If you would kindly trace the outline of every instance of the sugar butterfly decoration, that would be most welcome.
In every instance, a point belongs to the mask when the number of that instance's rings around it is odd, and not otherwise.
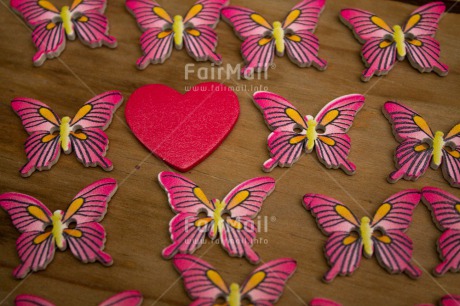
[[[58,57],[65,47],[66,38],[73,41],[77,37],[86,45],[93,48],[104,45],[114,49],[117,44],[116,38],[108,35],[108,24],[107,19],[104,15],[106,4],[106,0],[74,0],[71,6],[63,6],[59,11],[49,0],[11,0],[11,7],[21,15],[33,30],[32,39],[38,51],[33,58],[34,65],[39,66],[43,64],[46,59]]]
[[[170,232],[173,243],[164,249],[162,253],[165,258],[171,258],[177,253],[192,253],[202,245],[206,234],[213,240],[219,236],[222,247],[232,256],[246,257],[250,262],[255,264],[259,261],[259,257],[251,248],[258,229],[252,220],[260,210],[264,200],[275,188],[275,180],[269,177],[259,177],[248,180],[238,185],[221,201],[216,199],[209,201],[202,189],[184,176],[171,172],[160,172],[159,177],[159,182],[168,194],[169,202],[173,210],[177,214],[170,222]]]
[[[411,239],[404,233],[408,228],[412,219],[412,214],[421,197],[419,190],[405,190],[391,196],[380,206],[372,219],[366,216],[359,221],[353,213],[344,205],[335,199],[319,194],[306,194],[303,199],[306,210],[311,210],[317,221],[318,225],[322,230],[329,237],[325,245],[325,253],[331,268],[324,276],[324,281],[330,282],[338,275],[350,275],[358,268],[363,252],[366,257],[370,257],[375,253],[380,264],[390,273],[400,273],[404,272],[412,278],[418,278],[422,272],[411,263],[413,247]]]
[[[18,254],[22,263],[12,272],[15,278],[24,278],[29,273],[44,270],[53,259],[56,249],[63,251],[68,247],[76,258],[85,263],[98,261],[107,266],[112,264],[112,257],[103,251],[106,235],[103,226],[99,223],[103,218],[107,209],[107,204],[118,187],[115,179],[107,178],[95,182],[85,188],[75,196],[66,211],[57,210],[53,213],[40,201],[28,195],[14,192],[8,192],[0,195],[0,207],[9,214],[14,225],[21,234],[16,243]]]
[[[439,21],[445,10],[445,5],[441,2],[431,2],[416,9],[409,17],[404,27],[396,25],[391,28],[386,24],[384,20],[372,13],[358,9],[343,9],[340,14],[340,19],[353,30],[356,38],[364,45],[361,52],[363,60],[367,68],[362,73],[361,79],[368,82],[373,75],[383,75],[388,73],[395,63],[397,59],[401,61],[407,56],[408,59],[412,66],[422,72],[428,72],[435,71],[438,75],[443,76],[447,75],[448,71],[448,66],[439,61],[440,53],[440,46],[438,41],[433,38],[437,30]]]
[[[454,187],[460,187],[460,123],[458,123],[446,134],[440,131],[433,132],[424,119],[416,112],[400,103],[389,101],[384,104],[383,112],[392,125],[393,133],[400,144],[395,151],[395,162],[398,169],[389,175],[388,179],[392,184],[402,178],[406,180],[416,180],[425,173],[429,166],[435,170],[441,165],[444,178]]]
[[[99,306],[138,306],[142,304],[143,298],[142,294],[138,291],[132,290],[127,290],[129,291],[124,291],[113,296],[99,304]],[[50,302],[45,299],[38,296],[26,294],[21,294],[15,297],[15,306],[56,306]]]
[[[173,259],[173,263],[181,275],[186,289],[190,297],[194,300],[190,305],[220,305],[235,306],[244,305],[243,300],[249,300],[251,305],[273,305],[279,298],[283,291],[287,281],[294,273],[297,265],[295,260],[288,258],[282,258],[265,263],[252,272],[242,284],[232,283],[229,287],[213,266],[203,260],[191,255],[177,254]],[[225,301],[222,303],[218,303],[219,298]]]
[[[271,158],[264,162],[263,171],[270,172],[275,166],[289,167],[299,159],[304,150],[309,154],[315,147],[318,158],[328,168],[340,168],[346,173],[350,175],[356,171],[356,166],[348,160],[348,155],[351,148],[351,140],[346,133],[351,126],[356,115],[363,105],[365,99],[364,95],[352,94],[340,97],[330,102],[314,117],[310,115],[303,117],[295,107],[283,97],[270,92],[256,92],[253,97],[254,102],[262,111],[268,127],[273,131],[268,137],[268,146]]]
[[[243,7],[231,6],[222,9],[222,14],[225,20],[233,26],[236,34],[243,42],[241,48],[241,52],[246,64],[241,73],[243,77],[250,77],[254,71],[258,72],[267,70],[273,62],[275,53],[279,56],[283,56],[285,51],[291,61],[301,67],[308,67],[312,65],[319,70],[326,70],[327,62],[318,57],[319,43],[318,39],[313,33],[317,25],[319,16],[324,8],[325,0],[304,0],[293,7],[286,17],[283,22],[276,21],[271,24],[262,16],[254,11]]]
[[[442,262],[434,270],[434,274],[440,276],[449,271],[454,272],[460,272],[460,198],[457,197],[441,189],[433,187],[424,187],[422,190],[422,197],[423,201],[431,210],[433,218],[439,229],[443,231],[443,233],[438,240],[438,249]]]
[[[188,54],[197,61],[210,61],[216,64],[220,64],[222,60],[221,56],[215,53],[217,42],[217,35],[214,29],[219,20],[221,8],[227,4],[228,0],[200,0],[196,2],[184,17],[177,15],[172,18],[159,4],[152,0],[126,0],[126,8],[134,15],[143,33],[140,40],[142,50],[144,54],[137,62],[138,69],[145,69],[151,62],[152,64],[163,63],[171,54],[173,45],[180,51],[184,45]]]
[[[109,171],[113,169],[112,162],[105,157],[109,141],[107,136],[103,131],[110,125],[113,114],[123,101],[121,93],[117,91],[110,91],[99,95],[87,102],[81,107],[73,118],[66,116],[60,119],[49,106],[39,101],[28,98],[16,98],[10,103],[13,109],[21,119],[23,125],[29,136],[25,143],[25,150],[28,161],[20,170],[21,175],[25,177],[29,176],[35,171],[49,170],[58,160],[62,149],[66,155],[74,151],[78,160],[86,167],[100,165],[104,170]]]

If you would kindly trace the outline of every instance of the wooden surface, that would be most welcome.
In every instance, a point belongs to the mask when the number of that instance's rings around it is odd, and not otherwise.
[[[371,215],[385,198],[403,189],[435,185],[460,197],[460,190],[449,187],[439,171],[430,170],[416,182],[387,183],[386,176],[394,169],[393,150],[398,146],[380,109],[386,100],[395,99],[417,110],[435,130],[448,131],[459,119],[459,47],[458,32],[460,16],[448,14],[441,20],[437,38],[441,44],[441,59],[450,66],[449,76],[442,78],[434,74],[420,74],[405,61],[397,64],[387,77],[374,77],[369,83],[362,83],[359,78],[363,66],[359,54],[361,46],[338,18],[339,10],[346,7],[356,7],[376,12],[390,24],[401,23],[416,7],[399,2],[376,0],[329,1],[320,19],[316,33],[321,43],[319,55],[330,63],[327,70],[321,73],[313,68],[300,69],[285,58],[275,58],[276,68],[269,70],[269,80],[240,81],[235,79],[220,80],[228,85],[237,86],[242,112],[234,130],[216,152],[186,175],[200,185],[209,197],[221,198],[238,183],[262,174],[261,165],[268,157],[266,139],[269,133],[261,114],[251,101],[253,90],[267,89],[288,98],[304,113],[316,114],[325,103],[344,94],[365,93],[366,102],[349,133],[353,142],[350,158],[357,166],[357,174],[349,177],[339,170],[327,170],[313,154],[305,155],[291,168],[278,168],[269,174],[277,180],[276,189],[263,205],[260,217],[267,217],[268,231],[259,233],[258,238],[264,243],[253,246],[264,262],[284,256],[298,260],[298,267],[278,305],[305,304],[316,296],[334,299],[346,305],[411,305],[417,303],[433,303],[447,293],[460,294],[459,276],[451,273],[437,279],[429,272],[440,262],[435,247],[440,233],[433,224],[428,210],[422,205],[417,206],[408,234],[414,240],[414,261],[425,273],[416,282],[405,275],[390,275],[380,267],[375,259],[363,259],[359,268],[352,277],[339,277],[328,285],[320,280],[329,267],[321,251],[326,239],[318,229],[312,216],[301,205],[302,196],[308,192],[324,193],[344,202],[359,216]],[[118,292],[129,289],[139,289],[145,296],[144,305],[183,305],[191,302],[171,262],[161,258],[161,250],[169,244],[168,222],[174,215],[156,178],[159,172],[169,168],[154,157],[133,137],[124,120],[124,104],[118,111],[107,133],[110,139],[108,157],[114,162],[114,170],[108,174],[99,168],[84,168],[73,155],[61,157],[51,171],[36,173],[24,180],[17,171],[26,162],[23,145],[27,135],[10,106],[10,100],[18,96],[32,97],[48,104],[60,115],[73,115],[80,106],[96,94],[113,89],[122,90],[126,100],[136,88],[149,83],[163,83],[183,92],[185,87],[202,81],[196,75],[184,80],[184,65],[193,62],[184,51],[174,51],[171,58],[163,65],[149,66],[144,72],[135,69],[135,61],[141,54],[138,40],[141,34],[134,19],[126,10],[122,0],[110,1],[107,10],[111,34],[119,40],[115,51],[107,48],[89,49],[77,41],[68,43],[60,58],[48,61],[40,68],[33,67],[31,59],[35,51],[28,29],[19,17],[10,11],[6,0],[1,0],[0,56],[1,94],[0,123],[0,192],[13,191],[29,194],[39,199],[52,210],[65,209],[73,196],[85,186],[100,178],[112,177],[118,180],[119,188],[109,204],[108,213],[102,222],[108,233],[106,251],[113,256],[114,265],[107,268],[98,263],[84,264],[77,261],[69,251],[56,253],[55,258],[45,271],[34,273],[21,282],[12,278],[12,271],[19,263],[14,243],[19,236],[5,211],[0,213],[0,302],[10,306],[18,293],[40,294],[60,305],[93,305]],[[244,259],[230,258],[220,246],[208,243],[195,253],[215,266],[228,282],[241,282],[255,268]],[[222,22],[216,27],[219,38],[218,52],[222,54],[225,64],[235,65],[241,62],[239,48],[241,43],[227,24]],[[281,19],[297,1],[262,1],[234,0],[231,4],[251,7],[271,20]],[[172,14],[184,14],[194,1],[162,0],[161,4]],[[196,67],[210,67],[210,63],[199,63]]]

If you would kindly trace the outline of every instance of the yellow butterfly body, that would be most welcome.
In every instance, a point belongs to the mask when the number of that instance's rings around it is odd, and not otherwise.
[[[279,54],[283,54],[284,52],[285,47],[284,42],[284,30],[282,27],[281,22],[277,21],[276,21],[274,22],[273,23],[273,36],[275,40],[275,44],[277,53]]]
[[[217,233],[221,226],[222,226],[222,222],[224,221],[222,217],[222,213],[225,207],[226,206],[224,202],[219,202],[221,201],[217,200],[215,202],[215,207],[216,207],[213,214],[214,224],[214,228],[213,233]]]
[[[74,32],[71,19],[71,15],[70,11],[69,6],[63,6],[60,12],[60,16],[62,20],[63,25],[66,33],[69,37],[72,37],[74,34]]]
[[[309,116],[310,117],[307,122],[307,133],[306,131],[307,139],[307,151],[310,152],[311,152],[314,147],[316,139],[318,138],[318,134],[316,130],[317,123],[315,119],[313,117]]]
[[[60,210],[56,210],[53,214],[51,218],[52,222],[52,234],[55,240],[56,244],[58,248],[62,249],[64,245],[63,231],[62,214]]]
[[[70,140],[69,136],[71,131],[69,121],[70,123],[70,117],[66,116],[62,118],[59,128],[59,132],[61,141],[61,145],[62,149],[66,152],[68,152],[70,148]]]
[[[230,286],[230,293],[227,298],[227,303],[228,301],[229,306],[240,306],[241,304],[241,297],[240,288],[238,284],[236,283],[232,283]]]
[[[372,235],[373,231],[371,228],[370,224],[370,220],[368,217],[364,217],[361,219],[360,230],[360,235],[362,239],[364,250],[364,251],[368,257],[372,256],[373,252],[373,246]]]
[[[176,47],[180,48],[182,45],[183,41],[183,37],[184,25],[182,16],[178,15],[175,15],[173,19],[174,22],[173,23],[172,29],[174,33],[174,40]]]
[[[433,141],[433,145],[432,143],[433,149],[433,162],[436,166],[440,165],[442,160],[443,150],[445,143],[443,136],[444,138],[444,133],[440,131],[436,131]]]
[[[396,46],[397,52],[399,57],[405,57],[406,53],[405,39],[405,35],[402,29],[399,25],[394,25],[393,28],[394,32],[392,36],[393,36],[393,39],[396,44]]]

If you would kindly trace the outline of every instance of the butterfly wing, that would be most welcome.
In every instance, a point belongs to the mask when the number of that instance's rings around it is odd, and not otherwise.
[[[268,172],[278,165],[282,167],[290,166],[299,159],[305,145],[307,124],[302,116],[295,107],[284,98],[271,92],[262,92],[256,92],[253,96],[253,101],[263,114],[265,121],[270,129],[275,131],[268,136],[268,145],[270,152],[271,158],[264,163],[263,170]],[[300,132],[296,132],[297,128]]]
[[[438,247],[440,255],[443,262],[436,266],[433,272],[435,275],[440,276],[444,274],[449,271],[454,272],[460,271],[460,230],[448,229],[442,234],[438,240]]]
[[[172,244],[163,250],[162,254],[166,258],[170,258],[178,252],[185,253],[191,253],[201,246],[206,234],[213,225],[213,213],[214,209],[213,205],[208,199],[200,187],[182,175],[171,172],[161,172],[158,177],[159,182],[166,192],[168,196],[168,200],[173,210],[177,214],[170,222],[169,228],[171,235]],[[207,216],[202,218],[199,215],[200,212],[205,212]]]
[[[265,71],[273,62],[275,47],[275,40],[267,35],[271,33],[273,29],[272,25],[269,24],[266,19],[256,12],[246,8],[234,6],[230,6],[222,9],[222,15],[225,21],[232,25],[237,36],[244,41],[241,47],[241,53],[246,64],[241,71],[242,76],[248,78],[251,76],[254,71]]]
[[[367,81],[374,75],[382,75],[387,74],[389,70],[393,67],[397,57],[396,52],[396,44],[391,40],[386,39],[386,36],[393,34],[393,30],[379,17],[367,11],[356,9],[345,9],[341,11],[340,16],[341,21],[351,28],[356,38],[364,45],[361,53],[367,68],[362,74],[362,80]]]
[[[172,51],[174,34],[173,34],[172,30],[164,30],[161,28],[151,28],[146,31],[141,37],[140,41],[141,45],[144,55],[138,59],[136,64],[138,69],[142,70],[146,68],[150,63],[155,64],[159,63],[163,63],[166,59],[170,57]]]
[[[59,16],[60,12],[51,2],[47,1],[25,0],[11,0],[10,3],[11,7],[24,18],[27,23],[33,28],[45,21],[49,22]]]
[[[143,298],[141,292],[134,290],[130,290],[128,291],[124,291],[113,296],[98,305],[100,306],[139,306],[142,304]]]
[[[324,10],[325,0],[304,0],[297,4],[288,14],[283,22],[282,26],[286,34],[284,39],[287,53],[291,61],[302,67],[308,67],[312,65],[319,70],[325,70],[328,63],[318,57],[319,43],[318,39],[313,33],[316,27],[320,13]]]
[[[273,30],[272,26],[268,22],[264,17],[252,10],[243,7],[233,6],[229,6],[222,9],[222,13],[223,19],[227,22],[233,27],[236,34],[241,40],[245,40],[251,36],[257,36],[260,38],[264,36]]]
[[[229,0],[198,0],[188,12],[184,18],[185,29],[183,33],[184,35],[184,44],[189,55],[197,61],[205,61],[209,60],[215,64],[220,65],[222,61],[221,56],[215,53],[215,51],[217,44],[217,35],[213,29],[217,24],[219,20],[221,8],[227,4]]]
[[[43,298],[34,295],[24,294],[21,294],[17,295],[14,302],[16,306],[55,306],[54,304],[50,302]]]
[[[187,292],[194,301],[191,305],[198,306],[210,306],[215,305],[214,302],[220,297],[227,297],[229,293],[229,289],[225,282],[212,265],[197,257],[190,255],[182,254],[178,254],[173,257],[173,264],[181,275]]]
[[[284,98],[272,92],[259,91],[253,94],[253,101],[263,114],[267,126],[272,130],[279,129],[288,131],[292,131],[295,127],[299,126],[306,129],[306,124],[304,119],[297,109],[288,101]]]
[[[115,48],[117,45],[116,39],[108,34],[109,29],[107,17],[102,13],[92,10],[87,11],[82,9],[78,4],[72,12],[72,13],[79,17],[72,18],[72,22],[76,33],[82,43],[92,48],[100,47],[104,45],[111,48]],[[81,0],[75,0],[75,2],[79,2]]]
[[[207,61],[209,60],[215,64],[220,65],[222,61],[222,57],[214,52],[217,46],[217,35],[215,31],[210,27],[206,25],[198,26],[188,29],[184,30],[184,41],[185,47],[189,55],[193,58],[198,61]]]
[[[112,162],[105,157],[108,146],[108,137],[103,131],[110,125],[113,115],[117,108],[121,105],[123,98],[119,91],[111,91],[100,94],[83,105],[69,123],[71,130],[69,137],[71,142],[72,148],[76,155],[77,159],[87,167],[100,165],[104,170],[109,171],[113,168]]]
[[[408,107],[396,102],[389,101],[384,104],[383,111],[385,115],[392,125],[392,129],[395,136],[398,141],[401,142],[407,139],[416,139],[421,141],[430,138],[430,139],[434,137],[432,131],[424,119],[417,113]]]
[[[174,212],[179,213],[190,213],[194,214],[200,211],[212,212],[214,208],[211,202],[207,198],[200,187],[182,175],[172,172],[163,171],[159,174],[158,179],[161,185],[165,190],[168,196],[168,200]]]
[[[167,26],[171,27],[173,23],[173,20],[167,12],[156,2],[152,0],[127,0],[126,5],[127,9],[133,14],[136,19],[138,24],[142,31],[149,29],[155,28],[162,29]]]
[[[421,193],[415,189],[407,189],[393,195],[384,201],[375,214],[371,224],[372,228],[380,228],[384,230],[391,230],[406,231],[408,228],[412,220],[412,215],[415,208],[420,201],[421,197]]]
[[[106,6],[106,0],[74,0],[70,8],[70,11],[72,15],[72,21],[74,29],[82,42],[83,43],[91,47],[98,47],[105,45],[112,48],[116,47],[117,43],[116,39],[113,37],[108,35],[108,23],[104,13]]]
[[[411,109],[401,104],[390,101],[384,104],[383,113],[390,122],[392,126],[393,133],[397,141],[401,143],[396,150],[395,155],[395,161],[398,169],[390,174],[388,180],[393,183],[403,177],[407,180],[415,180],[425,173],[429,166],[433,150],[425,141],[429,139],[433,139],[433,133],[427,123],[421,116]]]
[[[400,273],[404,272],[413,278],[417,278],[421,276],[422,272],[415,265],[411,264],[412,254],[413,249],[412,245],[412,241],[404,232],[409,226],[412,220],[412,215],[415,208],[420,201],[421,197],[421,193],[417,190],[413,189],[408,189],[395,194],[384,201],[377,211],[370,225],[372,229],[381,231],[382,235],[373,235],[372,239],[374,244],[376,256],[380,264],[391,273]]]
[[[320,129],[325,131],[319,135],[315,141],[316,152],[321,162],[329,168],[341,168],[348,174],[353,174],[356,170],[356,166],[348,160],[348,156],[351,146],[351,141],[346,133],[351,126],[357,113],[364,104],[365,96],[358,94],[352,94],[340,97],[328,103],[318,114],[315,119]]]
[[[285,30],[289,29],[294,32],[302,31],[307,30],[313,33],[316,28],[318,22],[319,16],[323,10],[325,6],[325,0],[303,0],[293,7],[284,20],[282,26]]]
[[[140,42],[144,55],[137,60],[137,68],[143,70],[151,63],[153,64],[162,63],[169,57],[172,51],[173,41],[173,32],[172,30],[173,20],[169,14],[157,3],[151,0],[126,0],[126,8],[134,15],[141,30],[146,32],[141,37]]]
[[[455,272],[460,270],[460,199],[449,193],[441,189],[433,187],[424,187],[422,190],[423,201],[429,208],[438,227],[444,232],[438,241],[439,252],[443,260],[444,261],[433,270],[436,275],[442,275],[450,270]]]
[[[32,59],[35,66],[40,66],[44,63],[46,59],[50,59],[58,57],[65,48],[65,32],[64,27],[62,22],[58,21],[48,20],[37,24],[34,29],[32,33],[32,39],[37,49],[37,51]]]
[[[282,294],[288,280],[295,272],[297,265],[296,261],[290,258],[281,258],[279,259],[270,261],[260,266],[249,275],[241,287],[241,294],[242,298],[249,298],[254,305],[271,305],[277,302]]]
[[[24,194],[9,192],[0,195],[0,207],[6,211],[10,216],[14,226],[21,234],[16,243],[16,247],[22,263],[12,272],[15,278],[25,278],[30,271],[43,270],[53,260],[55,249],[55,245],[53,236],[51,231],[45,231],[45,227],[52,226],[51,218],[52,214],[47,207],[38,200],[30,196]]]
[[[412,13],[405,25],[403,30],[406,36],[405,44],[408,57],[409,60],[412,65],[421,72],[430,72],[434,70],[438,75],[445,76],[448,72],[448,66],[439,61],[440,55],[440,49],[439,42],[433,38],[438,27],[438,24],[441,17],[445,10],[445,5],[441,2],[432,2],[420,7]]]
[[[335,99],[322,108],[315,118],[321,128],[324,129],[324,134],[346,133],[352,125],[355,117],[364,104],[365,98],[362,94],[350,94]]]
[[[30,0],[11,0],[10,3],[12,8],[21,15],[30,26],[34,29],[32,35],[33,42],[38,50],[33,57],[33,62],[35,66],[41,66],[47,58],[50,59],[58,56],[65,49],[65,34],[62,22],[55,21],[60,19],[60,11],[50,2],[46,0],[42,1]]]
[[[361,79],[365,82],[369,81],[373,75],[381,76],[379,75],[386,75],[393,67],[396,61],[397,57],[397,51],[395,43],[381,38],[372,38],[365,43],[362,49],[362,57],[365,64],[367,68],[362,72]]]
[[[414,68],[418,69],[421,73],[434,71],[441,76],[446,76],[448,73],[448,66],[439,60],[440,56],[440,46],[439,42],[435,39],[429,36],[421,36],[416,38],[410,39],[406,39],[405,44],[409,61]]]
[[[351,28],[356,38],[363,44],[367,41],[373,38],[382,38],[388,35],[393,33],[393,31],[387,24],[384,20],[374,14],[370,12],[358,9],[342,9],[339,16],[342,22]]]
[[[275,40],[273,37],[255,36],[250,36],[242,43],[241,50],[242,55],[245,62],[245,66],[241,70],[241,76],[244,78],[250,79],[255,71],[256,72],[266,71],[273,63],[275,46]]]
[[[45,104],[39,101],[28,98],[14,98],[11,103],[12,108],[20,118],[27,133],[30,135],[25,142],[25,150],[28,161],[20,170],[21,175],[25,177],[29,176],[36,170],[40,171],[51,168],[58,160],[60,153],[60,134],[55,132],[59,130],[60,121],[59,117]]]
[[[78,111],[69,124],[72,127],[78,127],[82,129],[97,128],[104,130],[110,125],[114,113],[123,101],[123,97],[120,91],[108,91],[96,96],[84,104]]]
[[[224,198],[223,202],[226,203],[225,210],[231,212],[231,217],[241,217],[246,216],[254,219],[260,210],[264,200],[271,194],[275,187],[275,180],[270,177],[258,177],[246,181],[240,184],[230,191],[228,195]]]
[[[447,181],[454,187],[460,187],[460,123],[452,128],[447,134],[444,139],[445,143],[443,150],[443,161],[442,166],[443,174]]]
[[[325,70],[327,66],[327,62],[324,60],[318,57],[319,47],[319,41],[317,37],[308,30],[301,30],[285,36],[284,40],[286,48],[287,54],[291,61],[298,65],[300,67],[308,67],[313,66],[319,70]]]
[[[449,193],[441,189],[433,187],[424,187],[422,190],[422,194],[424,202],[430,209],[432,213],[434,219],[436,223],[440,230],[444,231],[448,229],[454,229],[460,231],[460,199]]]
[[[302,200],[306,209],[311,211],[316,218],[319,227],[329,237],[325,247],[325,253],[331,268],[323,277],[326,282],[330,282],[338,275],[349,275],[358,267],[362,256],[362,250],[363,246],[361,237],[352,233],[359,231],[360,224],[356,217],[348,208],[338,201],[332,198],[319,194],[306,194]]]
[[[76,195],[69,206],[62,219],[62,222],[66,228],[63,231],[64,238],[72,253],[76,257],[81,261],[85,263],[98,261],[107,266],[112,264],[112,257],[103,251],[106,237],[104,227],[99,223],[103,218],[107,210],[107,205],[117,188],[117,184],[115,180],[110,178],[106,178],[95,182],[85,188]],[[75,228],[69,228],[69,224],[75,224]]]
[[[252,220],[258,214],[265,199],[274,189],[275,185],[275,180],[269,177],[258,177],[245,181],[237,186],[222,200],[226,204],[225,211],[229,213],[230,217],[223,221],[219,226],[220,241],[222,245],[228,252],[232,256],[244,256],[252,263],[258,263],[259,257],[252,249],[252,245],[258,229]],[[211,236],[216,235],[211,231]]]
[[[201,26],[207,26],[213,28],[216,26],[219,20],[220,16],[221,9],[228,4],[229,0],[198,0],[192,7],[188,12],[184,18],[184,24],[191,24],[195,28]]]
[[[445,4],[439,1],[437,2],[431,2],[416,9],[409,17],[403,29],[404,33],[409,33],[416,37],[421,36],[434,36],[438,27],[438,24],[445,9]]]

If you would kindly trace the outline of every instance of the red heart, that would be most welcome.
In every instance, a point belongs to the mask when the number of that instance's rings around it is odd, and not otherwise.
[[[146,85],[134,91],[126,104],[125,115],[128,124],[135,136],[156,156],[178,170],[184,172],[189,170],[205,159],[218,147],[231,131],[235,124],[239,115],[239,105],[237,96],[229,87],[215,82],[199,83],[186,93],[182,94],[171,88],[161,84]]]

